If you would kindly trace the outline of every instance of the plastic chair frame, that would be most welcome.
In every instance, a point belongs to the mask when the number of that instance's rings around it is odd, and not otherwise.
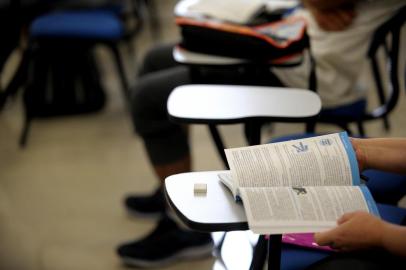
[[[375,120],[379,119],[383,119],[385,128],[389,130],[389,123],[387,118],[396,106],[398,102],[400,91],[400,86],[398,73],[399,59],[399,50],[401,29],[406,20],[406,6],[402,8],[390,19],[377,28],[374,33],[368,50],[367,56],[369,60],[380,104],[372,110],[358,117],[350,116],[321,116],[317,122],[324,123],[337,124],[351,135],[352,133],[348,126],[349,123],[356,123],[357,125],[360,136],[365,136],[365,130],[363,124],[363,122]],[[386,93],[379,67],[379,62],[378,53],[380,48],[383,48],[388,62],[389,84]],[[391,49],[388,45],[388,39],[390,39]]]

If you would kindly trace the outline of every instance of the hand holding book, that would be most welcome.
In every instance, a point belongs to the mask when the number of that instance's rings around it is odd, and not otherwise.
[[[350,141],[346,133],[338,133],[316,137],[279,143],[231,149],[226,149],[226,155],[232,172],[227,175],[219,175],[222,182],[228,186],[236,198],[242,200],[251,230],[257,233],[268,234],[311,232],[319,231],[334,227],[338,218],[346,212],[361,210],[379,215],[375,204],[367,188],[361,184],[356,156]]]

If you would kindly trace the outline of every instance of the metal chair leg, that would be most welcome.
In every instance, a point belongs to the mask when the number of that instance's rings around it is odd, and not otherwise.
[[[160,24],[158,16],[159,16],[155,1],[153,0],[144,0],[145,2],[146,7],[148,11],[148,16],[149,22],[151,29],[152,35],[154,40],[158,40],[159,39],[161,35],[160,30]]]
[[[270,235],[269,241],[268,254],[268,270],[278,270],[280,269],[281,261],[281,247],[282,235]]]
[[[257,145],[261,143],[261,130],[263,123],[264,122],[260,121],[251,120],[247,122],[246,122],[244,126],[245,135],[248,143],[250,145]]]
[[[249,270],[262,270],[265,264],[268,251],[268,242],[265,236],[264,235],[260,235],[258,239],[258,241],[254,248],[253,256]]]
[[[357,126],[359,133],[359,134],[361,137],[365,137],[365,131],[364,126],[362,121],[357,121]]]
[[[306,123],[306,130],[305,128],[306,133],[314,133],[316,128],[316,122],[314,121],[310,121]]]
[[[22,58],[17,70],[9,83],[2,93],[0,103],[0,112],[4,106],[6,102],[8,97],[14,96],[22,85],[26,82],[28,74],[28,68],[31,55],[30,54],[30,48],[28,48],[22,53]]]
[[[229,168],[226,156],[224,151],[225,147],[225,146],[222,139],[220,134],[215,124],[208,124],[209,128],[212,138],[214,142],[219,155],[220,155],[221,158],[225,167],[225,168],[229,169]]]
[[[122,86],[122,88],[126,104],[128,104],[129,103],[130,93],[128,84],[122,59],[118,48],[117,45],[110,45],[111,48],[115,59]]]
[[[19,141],[19,144],[21,148],[25,148],[27,144],[28,137],[30,129],[31,123],[32,118],[30,116],[26,115],[24,120],[23,129],[22,129]]]

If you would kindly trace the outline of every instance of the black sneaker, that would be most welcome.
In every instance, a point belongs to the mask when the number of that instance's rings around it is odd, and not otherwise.
[[[152,268],[160,267],[182,260],[198,259],[212,255],[213,247],[213,241],[209,233],[201,233],[180,229],[172,220],[167,217],[161,219],[157,227],[147,236],[143,239],[128,243],[126,243],[118,247],[117,252],[126,266]]]
[[[128,196],[125,200],[125,206],[129,213],[137,217],[152,218],[156,219],[160,218],[165,214],[166,204],[163,192],[159,187],[153,194],[144,196]]]

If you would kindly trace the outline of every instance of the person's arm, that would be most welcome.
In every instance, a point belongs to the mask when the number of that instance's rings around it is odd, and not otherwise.
[[[327,245],[340,250],[347,251],[377,247],[381,247],[395,254],[406,257],[406,227],[388,223],[366,212],[355,212],[344,214],[337,222],[338,226],[331,230],[324,232],[315,234],[315,240],[320,245]],[[364,169],[371,168],[400,173],[406,173],[406,138],[390,138],[362,139],[350,138],[355,151],[361,172]]]
[[[390,172],[406,174],[406,138],[387,138],[365,139],[358,139],[352,138],[351,141],[354,148],[361,171],[365,169],[377,169]]]
[[[406,227],[388,223],[368,213],[359,211],[345,214],[337,221],[338,226],[331,230],[314,234],[315,240],[319,245],[323,246],[327,245],[335,249],[343,251],[349,251],[363,249],[367,249],[375,247],[381,247],[392,253],[396,254],[403,257],[406,257]]]
[[[332,10],[345,7],[351,6],[356,2],[359,0],[327,0],[329,1],[323,0],[302,0],[304,6],[308,8],[315,8],[319,10]]]
[[[349,27],[356,15],[354,8],[354,4],[357,0],[331,0],[327,1],[323,0],[302,0],[305,7],[310,13],[317,23],[320,28],[326,31],[342,31]]]

